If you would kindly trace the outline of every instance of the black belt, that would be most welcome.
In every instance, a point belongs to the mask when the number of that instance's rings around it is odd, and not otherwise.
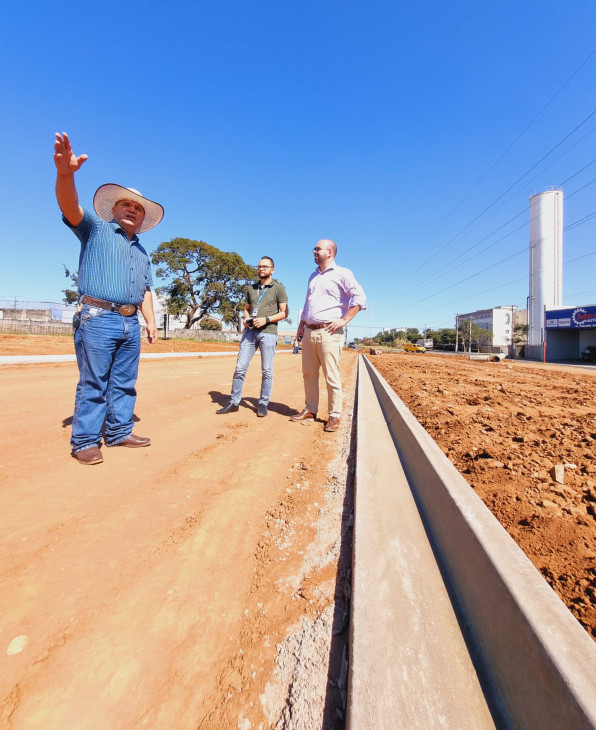
[[[123,305],[99,299],[84,295],[81,300],[82,303],[87,304],[115,312],[119,313],[123,316],[131,316],[136,314],[138,308],[136,305],[128,304]]]

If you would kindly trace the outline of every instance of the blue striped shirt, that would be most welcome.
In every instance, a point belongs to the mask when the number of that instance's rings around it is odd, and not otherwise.
[[[147,287],[151,287],[153,283],[148,255],[135,235],[130,241],[123,229],[114,221],[108,223],[92,212],[84,209],[84,216],[78,226],[74,226],[62,215],[63,221],[75,234],[81,243],[78,274],[78,287],[80,295],[86,295],[121,304],[133,304],[138,305],[143,301]]]

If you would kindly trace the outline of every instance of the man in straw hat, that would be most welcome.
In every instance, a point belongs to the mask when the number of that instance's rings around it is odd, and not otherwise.
[[[90,465],[101,463],[103,459],[100,449],[103,428],[106,446],[144,447],[150,445],[150,439],[132,434],[140,346],[140,329],[137,311],[141,311],[146,324],[148,343],[158,339],[151,293],[152,279],[148,255],[139,242],[137,234],[147,231],[159,223],[163,216],[163,207],[141,195],[137,190],[114,184],[101,185],[94,195],[94,213],[80,206],[73,176],[87,159],[87,155],[75,156],[67,134],[56,133],[54,159],[57,171],[56,196],[64,221],[81,242],[78,273],[79,305],[73,322],[75,348],[80,375],[76,393],[71,439],[72,453],[81,464]]]

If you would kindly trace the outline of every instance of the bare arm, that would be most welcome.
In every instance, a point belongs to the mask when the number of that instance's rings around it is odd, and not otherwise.
[[[151,290],[147,289],[143,300],[140,306],[141,313],[146,323],[147,337],[148,344],[153,344],[157,339],[157,330],[153,306],[153,300]]]
[[[54,161],[57,169],[56,188],[56,196],[59,207],[66,219],[74,226],[78,225],[83,217],[83,210],[80,205],[74,179],[74,173],[78,171],[84,162],[88,159],[87,155],[76,156],[72,149],[68,136],[65,132],[61,135],[56,132],[56,141],[54,145]]]
[[[288,306],[287,302],[280,302],[278,306],[279,308],[278,313],[269,317],[269,322],[272,323],[281,321],[287,317],[288,310]],[[258,317],[254,319],[253,323],[255,327],[259,328],[263,327],[267,325],[266,317]]]

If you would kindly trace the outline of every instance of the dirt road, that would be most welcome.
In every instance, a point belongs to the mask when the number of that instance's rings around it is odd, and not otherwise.
[[[77,374],[75,364],[0,367],[2,404],[0,475],[3,508],[0,512],[0,699],[0,727],[22,730],[94,729],[103,730],[270,727],[281,717],[292,678],[292,635],[313,636],[313,652],[330,645],[334,606],[348,451],[348,417],[342,434],[324,434],[321,423],[293,424],[287,418],[303,405],[300,358],[290,354],[276,355],[276,381],[268,418],[257,420],[255,410],[260,378],[258,357],[250,369],[245,386],[246,408],[224,417],[214,413],[228,398],[235,357],[145,361],[141,365],[135,432],[152,437],[152,445],[146,449],[104,448],[104,464],[85,467],[69,456],[70,420]],[[320,723],[326,699],[328,656],[311,665],[310,707]],[[356,358],[348,352],[343,362],[345,383],[352,384]],[[309,727],[308,709],[303,709],[304,728]]]
[[[234,356],[141,362],[136,432],[154,439],[149,449],[106,449],[103,465],[85,468],[69,457],[69,426],[77,374],[75,364],[0,367],[1,424],[0,599],[0,727],[4,730],[83,730],[271,728],[283,717],[283,728],[341,727],[335,715],[343,633],[332,639],[332,630],[345,626],[344,593],[348,588],[349,433],[324,434],[321,424],[290,424],[287,416],[302,405],[300,359],[290,354],[277,354],[274,398],[267,419],[257,419],[254,412],[260,374],[257,360],[249,370],[245,390],[247,408],[225,418],[214,414],[229,392]],[[582,371],[520,363],[484,363],[427,355],[398,355],[371,358],[385,377],[593,637],[596,632],[596,378]],[[69,338],[0,338],[0,354],[72,352]],[[355,356],[347,350],[343,360],[344,382],[353,383]],[[183,348],[214,349],[194,343]]]

